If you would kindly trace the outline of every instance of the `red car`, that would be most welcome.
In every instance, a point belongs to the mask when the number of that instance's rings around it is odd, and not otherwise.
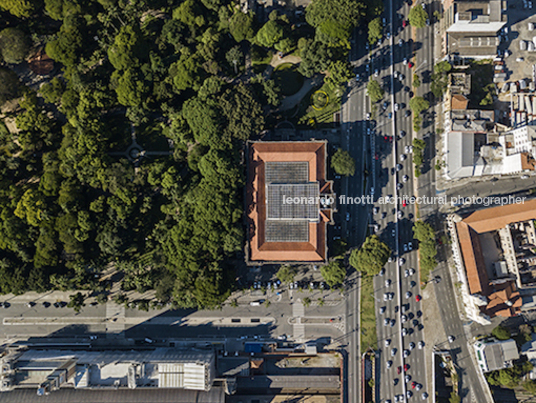
[[[409,370],[409,366],[410,365],[406,364],[404,366],[404,371],[408,371]]]
[[[379,158],[379,156],[376,152],[375,157],[375,159],[378,160]]]
[[[398,367],[397,368],[397,373],[400,374],[402,369],[402,367],[400,366]]]
[[[404,28],[407,26],[407,20],[403,20],[402,25]]]
[[[408,66],[410,69],[414,67],[414,65],[411,61],[410,63],[409,61]]]
[[[416,382],[414,380],[414,383],[413,381],[411,385],[414,390],[416,386]]]
[[[422,297],[420,295],[416,295],[415,299],[416,299],[417,302],[421,301]]]
[[[403,205],[402,203],[403,207],[404,207],[408,206],[407,205],[406,201],[403,201]]]

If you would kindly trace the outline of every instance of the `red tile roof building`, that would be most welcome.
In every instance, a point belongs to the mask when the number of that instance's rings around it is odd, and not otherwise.
[[[487,272],[484,259],[484,252],[481,245],[479,235],[485,233],[499,230],[510,224],[536,219],[536,199],[520,204],[513,204],[489,208],[474,212],[460,221],[456,223],[456,231],[467,279],[470,294],[478,294],[486,297],[488,301],[487,305],[482,307],[482,312],[490,316],[502,316],[509,317],[520,313],[522,300],[514,280],[509,280],[502,282],[490,282]]]
[[[322,198],[335,199],[332,188],[333,182],[326,179],[327,141],[311,141],[309,142],[250,142],[248,149],[248,162],[246,192],[247,236],[247,261],[252,264],[286,262],[316,262],[321,263],[327,261],[327,229],[326,224],[332,222],[332,205],[322,205]],[[286,204],[284,197],[306,197],[318,202],[311,204]]]

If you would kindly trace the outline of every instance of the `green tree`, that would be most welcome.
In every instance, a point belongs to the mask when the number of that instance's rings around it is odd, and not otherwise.
[[[384,95],[384,91],[381,87],[378,81],[373,79],[369,79],[371,80],[367,83],[367,93],[372,103],[375,103],[380,102]]]
[[[45,49],[48,56],[68,67],[73,67],[78,60],[82,52],[84,40],[83,31],[84,33],[86,28],[82,19],[71,19],[68,21],[66,20],[62,25],[56,39],[47,43]]]
[[[0,106],[4,104],[4,103],[17,97],[19,93],[19,81],[17,75],[12,71],[6,68],[0,67]]]
[[[461,399],[459,395],[455,392],[453,391],[450,396],[449,399],[449,403],[460,403]]]
[[[284,29],[278,21],[270,20],[264,24],[262,28],[258,31],[255,38],[257,43],[263,46],[270,48],[283,39],[284,35]]]
[[[533,380],[528,380],[523,383],[523,388],[529,393],[533,395],[536,395],[536,382]]]
[[[423,28],[426,24],[426,20],[428,17],[428,15],[425,10],[424,10],[420,7],[412,7],[410,10],[408,18],[409,18],[409,23],[414,27],[419,28]]]
[[[195,90],[199,89],[203,82],[204,76],[202,69],[201,60],[198,54],[194,54],[187,48],[182,50],[179,60],[170,66],[170,75],[177,90],[182,91],[192,88]]]
[[[348,82],[352,77],[352,72],[351,67],[348,62],[339,60],[331,63],[328,68],[329,75],[326,77],[325,81],[332,89],[336,89],[342,84]]]
[[[116,82],[115,89],[119,103],[125,106],[138,106],[142,104],[145,99],[148,92],[148,88],[138,70],[129,68],[123,71],[124,72],[115,71],[111,80]]]
[[[254,16],[252,12],[244,13],[239,11],[234,14],[229,22],[229,30],[235,41],[239,43],[244,40],[250,41],[254,38],[255,34],[254,25]]]
[[[376,275],[386,263],[391,253],[390,249],[386,244],[381,241],[377,235],[372,235],[367,237],[361,248],[352,250],[349,260],[350,265],[364,274],[369,275]]]
[[[420,87],[421,83],[419,76],[415,73],[413,76],[412,86],[415,88],[416,88]]]
[[[0,31],[0,51],[4,60],[6,63],[15,64],[20,63],[24,60],[28,53],[30,45],[29,37],[21,30],[17,28],[7,28]]]
[[[309,297],[305,297],[302,302],[305,307],[309,307],[312,301],[311,300]]]
[[[507,340],[511,338],[511,334],[510,329],[501,325],[498,325],[497,327],[493,329],[492,334],[493,336],[499,340]]]
[[[239,46],[236,46],[232,48],[226,53],[226,59],[228,63],[234,66],[235,74],[239,73],[238,72],[237,69],[237,65],[243,60],[244,56]]]
[[[297,272],[295,268],[289,265],[282,265],[278,271],[276,275],[277,277],[282,283],[287,284],[293,282]]]
[[[327,41],[341,41],[346,44],[351,32],[359,23],[362,17],[365,15],[366,9],[365,3],[351,0],[314,0],[306,9],[306,19],[309,24],[316,28],[319,33],[326,38]]]
[[[65,90],[65,85],[61,79],[55,76],[49,83],[45,83],[40,87],[39,91],[45,100],[47,102],[52,103],[56,103],[60,101],[63,94]]]
[[[346,269],[341,260],[333,260],[328,264],[323,266],[322,265],[320,269],[322,276],[330,288],[340,285],[343,283],[346,276]]]
[[[429,102],[422,97],[417,96],[410,99],[409,104],[410,108],[414,114],[414,115],[418,115],[424,111],[429,108]]]
[[[203,4],[194,0],[186,0],[180,4],[180,6],[174,9],[172,14],[173,18],[182,22],[192,28],[200,27],[204,26],[207,20],[205,16],[206,10],[203,5]]]
[[[18,217],[25,220],[28,224],[34,226],[38,226],[43,219],[43,211],[45,207],[45,203],[43,199],[41,194],[36,190],[32,189],[28,189],[22,196],[17,204],[17,208],[15,209],[14,214]]]
[[[7,11],[13,15],[20,18],[25,18],[29,17],[34,14],[40,5],[40,1],[30,0],[0,0],[0,9]]]
[[[77,294],[70,295],[70,300],[68,304],[67,303],[67,307],[72,308],[73,308],[75,312],[79,313],[84,305],[85,307],[84,301],[85,299],[83,295],[79,292],[75,293]]]
[[[339,148],[331,158],[331,166],[337,174],[342,175],[349,176],[353,176],[355,172],[355,161],[348,152]]]
[[[125,70],[141,66],[140,62],[148,58],[148,46],[139,28],[136,24],[122,26],[118,34],[115,36],[113,45],[108,48],[108,56],[111,64],[118,70]]]
[[[378,17],[369,22],[368,27],[368,40],[370,44],[376,44],[382,37],[383,25],[380,18]]]

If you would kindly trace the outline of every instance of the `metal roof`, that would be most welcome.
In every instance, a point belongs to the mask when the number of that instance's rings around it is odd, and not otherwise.
[[[142,389],[110,389],[106,390],[100,389],[96,390],[78,389],[60,389],[44,396],[38,396],[35,389],[17,389],[12,392],[0,392],[0,401],[3,403],[63,403],[224,403],[225,399],[225,395],[223,387],[214,387],[209,391],[201,391],[178,389],[162,389],[158,388]]]
[[[296,183],[306,183],[309,179],[309,163],[306,161],[295,161],[275,162],[265,162],[265,183],[277,183],[281,184]]]

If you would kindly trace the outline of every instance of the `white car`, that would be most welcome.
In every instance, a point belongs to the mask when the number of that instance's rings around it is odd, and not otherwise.
[[[410,270],[410,275],[414,275],[415,274],[415,270],[416,269],[412,268]]]
[[[425,3],[422,3],[421,5],[423,10],[426,10],[426,6]]]
[[[390,287],[392,283],[391,279],[386,279],[385,281],[385,285],[386,287]]]
[[[377,69],[375,69],[374,76],[377,77],[378,77],[379,73],[379,70]]]
[[[366,115],[366,120],[370,120],[371,119],[371,115],[372,114],[368,113]]]
[[[413,247],[412,242],[410,242],[409,241],[408,246],[409,251],[411,251]]]
[[[455,338],[454,336],[450,335],[448,337],[448,342],[450,343],[454,342]]]
[[[401,266],[405,263],[405,258],[400,258],[399,263],[400,267]]]
[[[406,276],[404,277],[409,277],[410,273],[409,275],[409,270],[407,269],[405,269],[404,275]]]
[[[382,268],[379,273],[380,276],[384,276],[384,275],[386,271],[386,269],[384,268]]]
[[[388,40],[389,38],[390,40],[391,35],[390,32],[387,32],[386,36]]]
[[[419,341],[418,343],[418,347],[419,349],[423,349],[425,345],[424,341]]]
[[[409,291],[407,291],[405,295],[406,300],[407,299],[410,299],[412,295],[413,294]]]
[[[389,299],[389,293],[384,293],[383,299],[384,301],[388,301]]]
[[[385,320],[384,318],[384,326],[388,326],[390,323],[390,319],[386,318]]]
[[[386,364],[387,364],[387,368],[391,368],[393,363],[391,360],[388,360]]]
[[[403,246],[404,252],[407,252],[408,251],[407,244],[404,244]]]
[[[403,215],[403,211],[399,210],[397,214],[397,218],[400,219],[402,219]]]
[[[402,316],[401,314],[401,322],[404,323],[407,321],[407,316],[403,314]]]
[[[414,342],[410,342],[409,345],[409,349],[410,351],[414,349],[415,348],[415,344]]]
[[[398,77],[399,73],[396,71],[394,71],[393,75],[395,79]]]
[[[408,357],[410,353],[409,350],[404,350],[403,353],[404,358],[407,358]]]
[[[398,43],[400,47],[403,45],[404,41],[401,39],[400,38]]]
[[[404,175],[403,178],[402,177],[404,183],[406,183],[408,181],[409,177],[408,175]]]
[[[391,356],[395,356],[397,352],[397,349],[395,348],[394,347],[391,351]]]
[[[426,400],[428,397],[428,395],[425,391],[422,395],[422,400]]]
[[[395,103],[394,106],[395,111],[398,111],[399,109],[399,104],[397,103]]]
[[[385,346],[388,347],[390,345],[391,341],[390,339],[386,339],[385,342]]]
[[[404,58],[403,60],[403,64],[406,65],[408,64],[408,62],[407,58]]]
[[[407,158],[406,154],[400,154],[400,161],[405,161],[406,157]]]

